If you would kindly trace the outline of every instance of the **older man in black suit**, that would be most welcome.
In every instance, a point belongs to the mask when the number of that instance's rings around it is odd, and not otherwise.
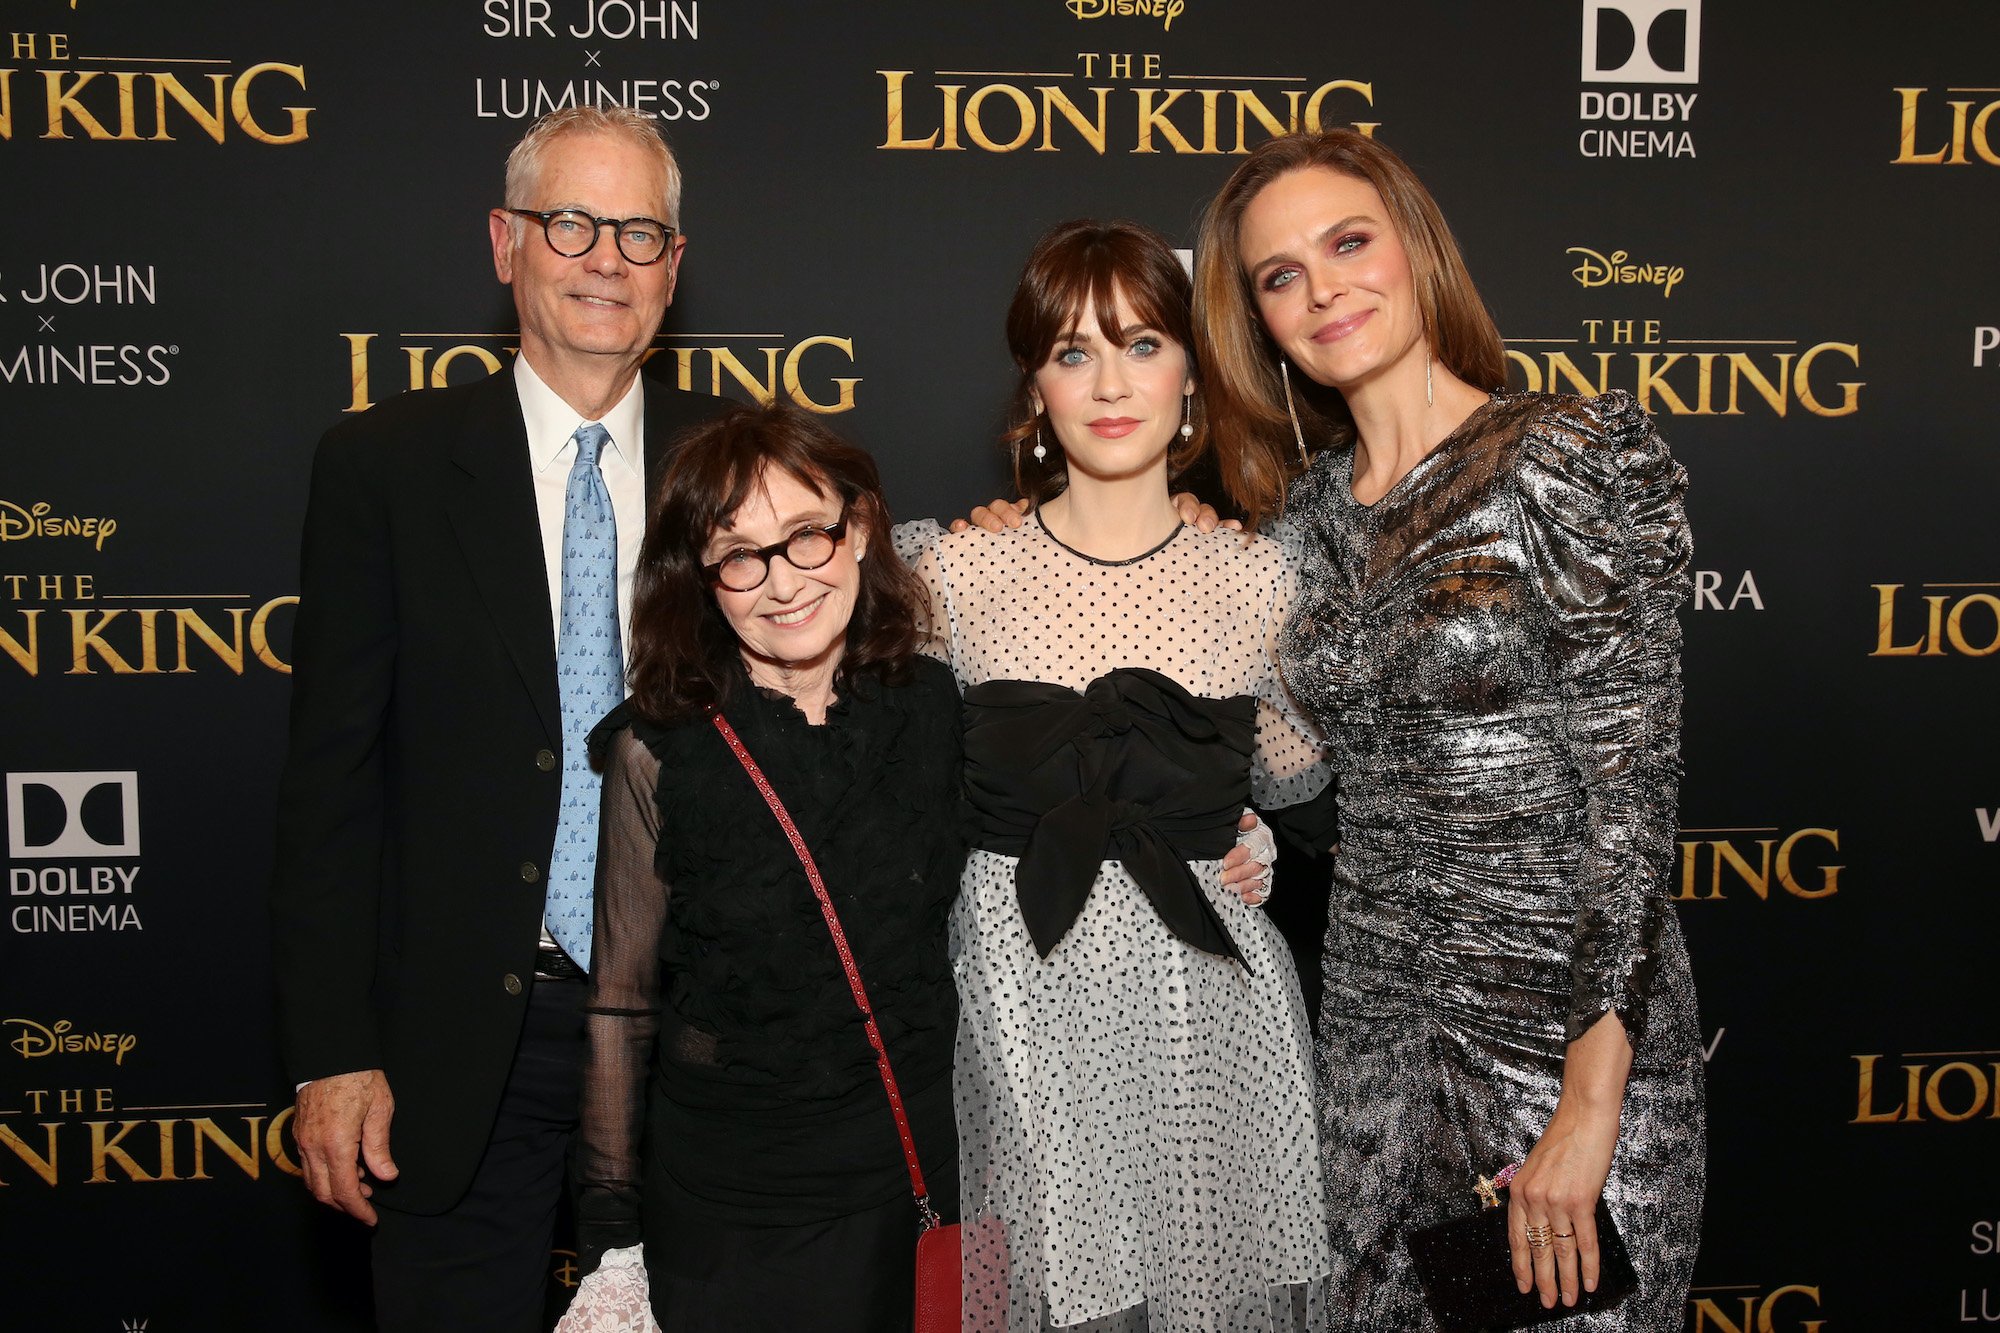
[[[670,439],[718,403],[643,380],[638,371],[673,294],[680,257],[678,169],[653,120],[628,111],[584,107],[555,113],[534,125],[508,159],[506,204],[489,218],[496,274],[512,287],[522,335],[514,367],[476,385],[407,393],[329,431],[317,452],[305,528],[290,745],[280,796],[274,927],[283,1048],[298,1088],[296,1128],[306,1180],[316,1197],[374,1226],[377,1316],[384,1329],[535,1328],[567,1148],[576,1119],[583,1053],[580,972],[587,967],[597,791],[581,737],[623,693],[620,656],[648,491]]]

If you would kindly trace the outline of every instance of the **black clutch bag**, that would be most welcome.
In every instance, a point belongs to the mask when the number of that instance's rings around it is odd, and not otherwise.
[[[1444,1333],[1485,1333],[1553,1322],[1579,1313],[1611,1309],[1636,1289],[1637,1279],[1627,1251],[1601,1198],[1595,1211],[1600,1273],[1596,1291],[1579,1290],[1577,1304],[1544,1309],[1537,1289],[1520,1293],[1512,1271],[1506,1207],[1484,1207],[1470,1215],[1409,1232],[1405,1238],[1431,1314]]]

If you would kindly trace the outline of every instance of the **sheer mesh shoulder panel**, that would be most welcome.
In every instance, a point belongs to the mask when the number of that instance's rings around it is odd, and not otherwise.
[[[915,565],[921,555],[932,548],[945,534],[945,530],[934,519],[916,519],[893,525],[891,529],[891,543],[899,558],[909,565]]]
[[[911,567],[929,592],[928,633],[920,648],[923,653],[956,669],[952,649],[956,636],[949,586],[937,546],[944,533],[934,522],[926,521],[898,525],[894,530],[897,552]],[[965,683],[961,677],[958,684],[962,691]]]

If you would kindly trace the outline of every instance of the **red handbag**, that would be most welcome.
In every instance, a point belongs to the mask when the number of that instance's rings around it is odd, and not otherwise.
[[[931,1204],[903,1104],[884,1043],[838,916],[809,850],[774,789],[721,712],[711,710],[710,719],[765,800],[795,851],[819,904],[876,1058],[876,1066],[894,1117],[920,1221],[916,1249],[914,1333],[957,1333],[961,1326],[961,1253],[959,1224],[944,1225]]]

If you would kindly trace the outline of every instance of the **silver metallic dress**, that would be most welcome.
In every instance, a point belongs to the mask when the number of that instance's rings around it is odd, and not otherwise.
[[[1333,1330],[1432,1329],[1402,1238],[1408,1230],[1473,1210],[1473,1179],[1526,1156],[1545,1128],[1559,1097],[1566,1045],[1609,1011],[1623,1023],[1636,1052],[1605,1197],[1639,1272],[1641,1290],[1615,1310],[1551,1324],[1562,1331],[1678,1328],[1696,1252],[1705,1175],[1703,1081],[1689,962],[1669,898],[1680,770],[1679,605],[1688,590],[1684,474],[1629,394],[1594,399],[1506,393],[1484,405],[1372,506],[1353,499],[1351,449],[1323,453],[1292,493],[1286,517],[1306,551],[1300,594],[1280,641],[1282,669],[1297,698],[1325,729],[1339,785],[1340,838],[1325,946],[1325,988],[1317,1053],[1321,1140],[1332,1232]]]

